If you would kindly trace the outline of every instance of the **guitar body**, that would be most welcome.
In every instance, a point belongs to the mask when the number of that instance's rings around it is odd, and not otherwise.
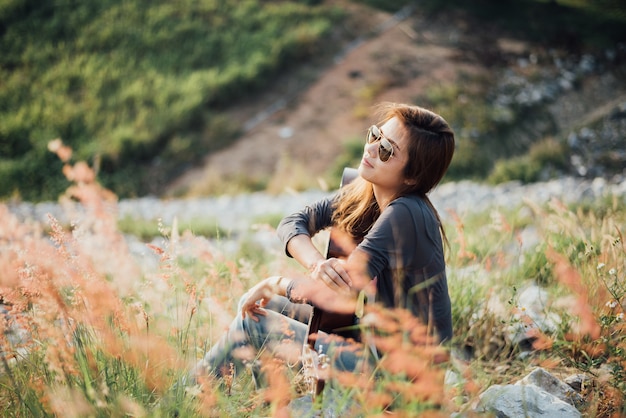
[[[356,338],[354,330],[350,328],[354,325],[354,315],[350,314],[341,314],[327,311],[314,307],[313,312],[312,322],[310,326],[310,333],[322,331],[339,335],[345,338]],[[347,240],[342,240],[341,246],[336,238],[336,232],[331,229],[326,256],[327,259],[331,258],[346,259],[356,247],[356,243],[352,242],[343,242]]]
[[[354,325],[354,315],[339,314],[325,311],[318,308],[314,308],[313,319],[315,325],[310,328],[339,335],[345,338],[354,337],[352,330],[346,330],[345,327],[350,327]],[[340,236],[336,229],[331,228],[326,255],[327,259],[331,258],[346,259],[356,247],[357,244],[351,239],[344,236]],[[353,168],[344,168],[340,188],[352,182],[358,175],[358,171]]]
[[[327,358],[324,353],[315,354],[315,335],[319,331],[340,335],[345,338],[356,338],[356,334],[352,328],[354,323],[354,314],[341,314],[325,311],[314,306],[308,328],[307,342],[305,346],[306,357],[311,356],[315,356]],[[358,244],[352,240],[340,235],[338,231],[331,227],[326,255],[326,259],[331,258],[346,259]],[[309,377],[312,379],[310,392],[315,396],[320,394],[324,387],[325,378],[317,373],[319,368],[328,367],[327,363],[322,366],[323,361],[317,359],[311,361],[310,367],[315,375]],[[353,168],[344,168],[340,187],[348,184],[358,176],[357,170]]]

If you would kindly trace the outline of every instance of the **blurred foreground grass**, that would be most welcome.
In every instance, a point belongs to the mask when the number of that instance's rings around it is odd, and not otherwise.
[[[114,215],[115,196],[95,182],[93,172],[78,163],[63,170],[76,182],[66,192],[65,198],[79,200],[86,213],[66,228],[51,218],[48,226],[21,223],[0,205],[0,295],[8,311],[2,323],[0,390],[0,414],[7,417],[42,416],[267,416],[279,414],[289,400],[301,395],[298,371],[285,362],[262,356],[270,386],[257,391],[249,374],[200,381],[198,385],[181,385],[181,380],[235,315],[236,302],[247,288],[269,274],[300,275],[304,273],[280,255],[256,247],[254,257],[245,251],[226,257],[211,242],[175,224],[162,226],[163,244],[147,244],[159,261],[157,268],[149,268],[129,252]],[[421,326],[401,311],[376,310],[382,319],[376,344],[383,354],[376,380],[350,374],[334,374],[335,404],[344,406],[345,416],[369,416],[392,410],[408,415],[449,416],[452,412],[466,410],[479,393],[493,383],[511,383],[538,365],[560,375],[581,371],[594,380],[584,393],[586,416],[608,417],[626,413],[622,395],[626,390],[626,323],[623,316],[626,299],[626,247],[622,236],[626,218],[623,198],[608,198],[596,204],[568,208],[556,200],[545,206],[526,205],[510,210],[498,209],[465,217],[453,216],[447,228],[452,245],[448,258],[455,333],[454,348],[468,358],[452,357],[429,343]],[[515,294],[526,285],[539,284],[550,296],[544,314],[561,318],[555,330],[534,333],[532,349],[523,356],[506,335],[511,326],[530,323]],[[444,386],[444,371],[453,369],[462,379],[460,384]],[[495,297],[505,301],[502,313],[489,310],[486,302]]]

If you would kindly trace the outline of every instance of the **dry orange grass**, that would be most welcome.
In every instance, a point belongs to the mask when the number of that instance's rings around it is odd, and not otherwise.
[[[62,171],[73,184],[60,199],[73,223],[68,230],[54,217],[49,218],[50,233],[46,236],[41,225],[19,221],[5,206],[0,206],[0,245],[2,249],[0,260],[0,297],[9,310],[7,321],[0,321],[1,331],[8,332],[18,326],[25,337],[17,343],[6,338],[0,340],[6,375],[13,379],[15,398],[8,402],[7,409],[23,400],[21,391],[34,393],[44,412],[85,416],[111,402],[128,412],[139,407],[120,392],[112,399],[109,386],[115,379],[103,379],[102,358],[122,362],[151,397],[162,396],[169,391],[176,379],[197,356],[193,348],[210,334],[209,326],[221,330],[226,324],[225,316],[230,301],[210,295],[206,298],[197,289],[198,281],[177,266],[178,237],[176,231],[164,248],[152,247],[161,259],[158,271],[144,274],[137,259],[133,257],[116,225],[116,197],[97,183],[93,170],[84,163],[69,164],[71,150],[56,140],[50,147],[66,163]],[[206,328],[186,334],[202,300],[209,300]],[[219,289],[230,287],[230,280],[223,285],[208,270],[204,279],[218,295],[229,295]],[[16,360],[42,376],[16,375],[11,369],[9,360]],[[205,246],[194,247],[199,257],[213,261]],[[237,277],[236,267],[232,266],[231,277]]]
[[[186,231],[180,234],[175,220],[169,229],[161,225],[164,240],[147,245],[158,260],[158,268],[149,270],[129,250],[126,239],[117,228],[117,197],[99,185],[92,169],[82,162],[70,164],[71,150],[56,140],[49,146],[65,164],[63,172],[73,184],[61,199],[72,225],[65,226],[51,216],[47,226],[15,218],[4,205],[0,205],[0,295],[8,311],[0,327],[6,338],[0,339],[0,410],[3,416],[60,415],[64,416],[177,414],[195,416],[288,416],[288,403],[303,393],[294,378],[293,355],[286,362],[261,354],[269,386],[260,390],[253,389],[248,377],[231,374],[220,380],[204,377],[193,387],[179,386],[179,381],[202,355],[206,346],[220,337],[234,315],[236,299],[267,271],[300,274],[284,262],[272,261],[264,266],[254,266],[244,260],[233,261],[216,250],[209,242]],[[573,211],[555,201],[546,209],[531,206],[547,243],[546,261],[553,273],[554,286],[577,300],[571,309],[572,327],[550,335],[534,330],[534,350],[540,354],[525,363],[513,361],[506,345],[491,346],[500,360],[506,360],[510,375],[501,379],[517,380],[524,367],[539,365],[556,371],[575,368],[600,376],[584,393],[589,402],[586,412],[599,417],[618,416],[626,410],[621,395],[626,388],[626,326],[624,320],[626,250],[620,218]],[[449,352],[435,343],[428,330],[407,312],[368,306],[363,322],[365,345],[374,344],[383,356],[374,369],[364,368],[361,374],[330,371],[330,387],[338,393],[345,416],[448,416],[452,410],[467,412],[467,403],[460,407],[454,399],[474,400],[488,383],[477,369],[493,370],[503,364],[479,362],[456,363],[463,384],[451,389],[444,384],[445,371],[451,367]],[[486,252],[476,247],[460,216],[452,214],[457,234],[453,242],[459,249],[451,252],[452,263],[460,267],[480,263],[488,276],[510,268],[511,260],[499,247]],[[458,336],[488,343],[499,337],[497,318],[482,318]],[[491,230],[518,241],[514,224],[500,214],[491,218]],[[521,321],[531,320],[518,312]],[[452,303],[475,303],[464,299]]]

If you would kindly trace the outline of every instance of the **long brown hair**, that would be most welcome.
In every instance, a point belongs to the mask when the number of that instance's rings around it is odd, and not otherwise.
[[[414,105],[390,103],[381,103],[376,108],[377,113],[381,118],[381,124],[395,117],[401,124],[407,137],[408,149],[407,147],[408,160],[404,168],[404,177],[411,181],[400,190],[397,197],[409,195],[418,195],[426,201],[438,220],[443,239],[447,244],[447,239],[439,215],[427,195],[441,180],[445,174],[453,157],[455,146],[454,132],[442,117],[431,111]],[[342,188],[336,203],[333,221],[337,227],[345,231],[358,240],[366,234],[380,214],[380,210],[374,196],[372,184],[359,177],[350,184]]]

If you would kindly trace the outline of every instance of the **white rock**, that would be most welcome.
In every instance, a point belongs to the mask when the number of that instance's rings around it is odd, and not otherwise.
[[[480,400],[474,411],[480,413],[489,413],[501,418],[574,418],[581,417],[580,413],[576,408],[534,385],[493,385],[480,395]]]

